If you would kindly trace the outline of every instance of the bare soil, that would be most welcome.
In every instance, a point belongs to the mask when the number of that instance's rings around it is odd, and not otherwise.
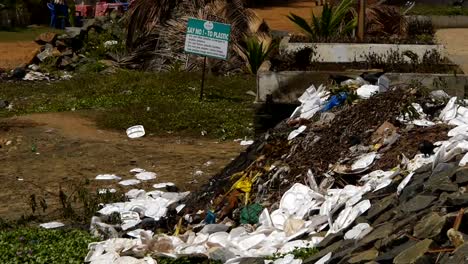
[[[170,181],[175,183],[181,190],[195,190],[235,157],[244,148],[235,142],[221,142],[204,138],[194,139],[171,137],[154,137],[150,135],[143,138],[132,140],[126,137],[125,131],[99,131],[92,122],[75,113],[47,113],[0,120],[0,162],[2,166],[0,172],[0,218],[13,219],[30,212],[28,201],[31,194],[45,196],[49,207],[48,212],[58,208],[59,202],[58,195],[60,187],[66,189],[73,184],[78,184],[86,179],[91,181],[93,188],[113,188],[123,191],[140,187],[151,188],[151,184]],[[143,183],[139,186],[122,187],[115,181],[98,181],[94,179],[98,174],[110,173],[119,175],[124,179],[134,178],[128,171],[137,167],[158,173],[157,179]],[[193,175],[196,170],[204,171],[202,176]],[[207,165],[208,160],[211,164]]]
[[[445,47],[449,57],[452,61],[460,66],[464,73],[468,73],[468,28],[454,28],[452,29],[439,29],[436,33],[436,37],[439,43],[443,44]]]
[[[0,42],[0,68],[7,69],[12,69],[21,65],[29,63],[34,53],[39,47],[35,42],[31,41],[19,41],[17,42]]]

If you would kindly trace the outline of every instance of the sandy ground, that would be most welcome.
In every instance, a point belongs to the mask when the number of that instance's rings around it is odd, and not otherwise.
[[[28,202],[30,195],[45,196],[51,211],[59,205],[58,194],[60,186],[70,189],[72,184],[78,184],[86,179],[90,179],[92,188],[113,188],[125,191],[137,187],[151,188],[154,183],[171,181],[184,190],[195,190],[234,158],[244,148],[232,141],[219,143],[215,140],[178,138],[174,137],[162,138],[148,136],[140,139],[131,140],[123,133],[97,130],[91,121],[85,119],[74,113],[50,113],[25,116],[0,121],[0,182],[0,218],[16,218],[31,211]],[[139,186],[122,187],[115,181],[98,181],[94,179],[98,174],[110,173],[119,175],[124,179],[135,178],[128,171],[137,167],[158,173],[158,179],[143,183]],[[204,171],[202,176],[193,175],[196,170]],[[209,161],[210,165],[205,164]]]
[[[468,73],[468,28],[461,28],[457,29],[441,29],[436,32],[436,37],[439,43],[442,43],[446,48],[448,54],[451,60],[455,63],[459,65],[465,73]]]
[[[30,41],[8,42],[2,43],[0,39],[0,68],[7,69],[12,69],[21,65],[28,63],[31,59],[35,50],[39,47],[35,42]]]
[[[304,18],[308,21],[310,21],[312,12],[312,9],[316,15],[321,13],[322,7],[316,7],[314,1],[306,0],[299,0],[297,1],[292,1],[286,6],[277,6],[261,8],[257,8],[253,9],[260,17],[264,19],[270,27],[275,30],[295,32],[301,32],[286,16],[291,13],[298,15]]]

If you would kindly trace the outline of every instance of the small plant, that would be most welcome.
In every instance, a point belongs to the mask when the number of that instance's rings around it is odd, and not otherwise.
[[[296,259],[300,259],[304,260],[318,253],[319,251],[318,249],[314,248],[297,248],[292,251],[288,253],[284,254],[280,254],[278,253],[266,259],[270,260],[274,260],[285,257],[286,255],[293,254]]]
[[[311,23],[309,23],[303,18],[292,13],[286,17],[295,24],[312,40],[320,38],[328,38],[340,35],[349,35],[357,25],[357,16],[354,15],[351,8],[355,0],[343,0],[337,7],[330,6],[326,2],[324,6],[321,17],[317,17],[312,13]],[[351,14],[352,18],[347,20],[347,17]]]
[[[250,37],[245,40],[246,47],[240,49],[242,56],[246,61],[249,72],[253,74],[257,74],[258,70],[274,49],[276,45],[270,42],[272,41],[261,40],[255,37]]]

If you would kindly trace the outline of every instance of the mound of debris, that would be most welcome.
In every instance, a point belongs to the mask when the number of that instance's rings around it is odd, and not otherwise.
[[[191,194],[185,200],[186,193],[134,190],[127,194],[128,202],[106,205],[93,220],[92,229],[109,240],[91,244],[86,261],[93,263],[122,260],[149,263],[159,257],[200,256],[228,263],[269,263],[265,258],[276,257],[275,263],[434,263],[438,260],[442,263],[462,263],[468,259],[467,243],[468,225],[463,221],[468,203],[468,168],[468,109],[460,102],[441,91],[430,92],[410,87],[394,87],[388,90],[365,84],[356,90],[359,100],[352,100],[354,90],[336,93],[323,88],[310,87],[299,99],[301,104],[291,117],[261,137],[198,192]],[[317,248],[318,253],[297,259],[293,253],[300,248]],[[118,213],[120,224],[110,225],[113,213]]]

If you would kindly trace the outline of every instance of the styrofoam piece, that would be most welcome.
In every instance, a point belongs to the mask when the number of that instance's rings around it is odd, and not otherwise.
[[[140,184],[142,182],[139,180],[134,179],[130,179],[128,180],[124,180],[119,182],[120,185],[127,186]]]
[[[264,209],[260,215],[259,218],[259,224],[262,226],[268,227],[272,227],[273,225],[273,223],[271,217],[267,208],[264,208]]]
[[[317,89],[312,84],[298,99],[298,101],[301,102],[301,105],[295,109],[290,118],[294,119],[295,118],[311,119],[317,112],[319,112],[322,106],[328,97],[328,93],[322,85]]]
[[[102,209],[97,212],[104,215],[109,215],[115,212],[136,211],[141,211],[145,216],[153,218],[156,220],[158,220],[166,215],[167,211],[167,207],[171,204],[172,201],[161,197],[152,198],[147,196],[145,199],[136,199],[129,202],[124,202],[108,204],[104,205]]]
[[[367,153],[360,156],[351,166],[352,171],[364,169],[369,167],[374,161],[377,156],[377,153],[375,152],[370,152],[372,153]]]
[[[249,250],[249,249],[254,247],[261,243],[262,241],[266,239],[266,236],[263,234],[258,234],[254,235],[250,235],[242,238],[237,242],[237,247],[242,250]]]
[[[445,107],[441,112],[439,116],[439,117],[442,121],[447,122],[456,117],[457,113],[457,108],[458,106],[456,104],[457,97],[452,97],[449,101]]]
[[[411,160],[410,160],[406,167],[408,171],[414,171],[423,166],[427,164],[433,163],[435,159],[435,157],[434,155],[427,157],[424,156],[424,154],[418,154]]]
[[[339,213],[339,214],[329,231],[328,234],[336,233],[346,228],[352,224],[353,221],[363,213],[367,211],[371,206],[370,201],[368,200],[364,200],[352,207],[347,207]]]
[[[307,128],[307,126],[303,125],[298,128],[294,130],[288,135],[288,139],[286,140],[291,140],[295,138],[299,135],[303,133]]]
[[[139,180],[144,181],[156,179],[157,174],[153,172],[141,172],[135,175],[135,177]]]
[[[353,227],[352,229],[345,233],[344,238],[345,239],[349,240],[350,239],[359,240],[361,239],[372,231],[373,229],[369,224],[365,223],[360,223]]]
[[[186,205],[185,204],[181,204],[179,205],[175,208],[175,209],[178,214],[183,208],[185,208]]]
[[[195,239],[194,239],[192,244],[197,245],[195,244],[200,244],[205,243],[208,239],[209,238],[209,234],[201,233],[197,233]]]
[[[415,119],[417,120],[413,120],[412,119],[411,124],[417,125],[415,126],[426,127],[434,126],[437,125],[433,122],[425,119]]]
[[[90,263],[91,264],[104,264],[113,263],[121,256],[115,252],[108,252],[108,253],[97,256],[93,258],[92,259]]]
[[[464,140],[448,145],[445,150],[446,151],[441,161],[443,162],[451,160],[451,159],[460,154],[462,154],[468,152],[468,141]]]
[[[397,195],[401,194],[401,193],[403,190],[411,180],[414,174],[414,172],[412,172],[406,176],[400,183],[397,188]]]
[[[95,179],[98,180],[121,180],[121,177],[118,176],[114,174],[99,174],[101,175],[97,175]]]
[[[234,228],[230,231],[228,239],[231,241],[235,242],[239,240],[240,240],[240,238],[248,234],[245,228],[241,226],[239,227]]]
[[[208,241],[208,242],[218,244],[223,247],[228,247],[230,242],[229,241],[229,234],[226,232],[218,232],[210,235],[209,234]]]
[[[144,190],[140,189],[130,189],[125,195],[128,199],[132,200],[133,199],[142,199],[146,197],[146,192]]]
[[[65,226],[63,223],[57,221],[53,221],[53,222],[44,223],[39,225],[41,227],[47,229],[52,229],[59,228]]]
[[[272,263],[275,264],[302,264],[302,259],[295,259],[294,255],[290,254],[289,254],[281,258],[277,259]]]
[[[305,221],[301,219],[288,218],[285,222],[284,225],[284,232],[285,232],[287,236],[291,236],[295,234],[301,230],[305,225]]]
[[[289,190],[284,193],[281,199],[279,208],[286,212],[290,215],[296,218],[302,219],[305,215],[309,213],[311,209],[321,204],[316,201],[318,200],[323,201],[323,195],[314,191],[308,187],[304,185],[299,183],[295,183]]]
[[[127,136],[132,139],[143,137],[145,134],[145,130],[143,126],[141,125],[136,125],[131,127],[126,130]]]
[[[310,246],[310,242],[306,240],[295,240],[286,243],[279,249],[279,253],[286,254],[291,252],[296,249],[312,247]]]
[[[200,254],[206,254],[207,252],[207,250],[205,246],[203,245],[197,245],[193,246],[188,246],[179,251],[178,253],[183,254],[189,255]]]
[[[316,181],[315,177],[310,169],[309,169],[307,173],[307,182],[309,186],[313,191],[321,193],[320,192],[320,190]]]
[[[254,140],[242,140],[240,143],[241,146],[248,146],[253,144],[254,142]]]
[[[127,235],[131,236],[129,237],[137,238],[137,239],[141,238],[141,233],[144,232],[148,233],[148,234],[151,238],[154,234],[153,232],[149,230],[140,229],[137,229],[127,232]]]
[[[145,172],[145,170],[141,168],[135,168],[133,169],[132,170],[131,168],[130,173],[134,173],[134,174],[138,173]]]
[[[158,189],[167,188],[165,187],[171,186],[175,186],[175,184],[171,182],[167,182],[165,183],[161,183],[155,184],[154,183],[153,188]]]
[[[327,254],[321,258],[317,261],[316,260],[315,264],[324,264],[328,262],[328,260],[330,260],[332,256],[332,252],[331,252]]]
[[[464,135],[468,134],[468,125],[463,125],[465,126],[459,126],[452,129],[448,132],[448,136],[450,137],[454,137],[458,135]]]
[[[130,211],[126,211],[128,212],[120,212],[120,218],[122,222],[121,226],[123,231],[131,228],[137,225],[141,222],[140,217],[140,215],[136,212]]]
[[[367,99],[371,97],[373,95],[379,93],[379,86],[375,85],[364,85],[362,86],[356,90],[357,95],[362,99]]]
[[[116,193],[116,189],[110,188],[112,189],[99,189],[98,192],[100,194],[112,193]]]

